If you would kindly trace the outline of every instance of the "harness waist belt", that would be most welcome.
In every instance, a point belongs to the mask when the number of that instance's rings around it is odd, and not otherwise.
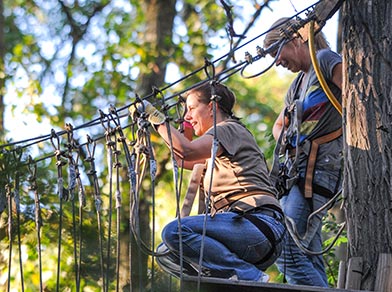
[[[279,220],[279,221],[283,219],[284,218],[284,214],[282,210],[279,208],[273,205],[264,205],[260,207],[257,207],[254,209],[248,212],[244,212],[249,214],[258,213],[264,214]],[[281,216],[281,218],[277,218],[276,213],[277,211]]]
[[[273,194],[266,192],[258,190],[253,190],[251,191],[234,193],[220,199],[215,202],[213,202],[213,206],[216,211],[217,211],[237,201],[246,197],[257,195],[265,195],[270,196],[276,198]]]

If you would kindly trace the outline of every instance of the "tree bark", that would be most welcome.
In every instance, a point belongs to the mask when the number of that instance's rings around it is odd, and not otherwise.
[[[392,93],[392,52],[391,48],[392,42],[392,3],[388,0],[346,0],[343,5],[343,53],[344,67],[343,98],[345,138],[344,155],[345,159],[344,174],[344,191],[346,199],[346,210],[349,245],[349,257],[363,257],[362,290],[373,290],[376,276],[378,257],[380,253],[391,253],[392,247],[392,175],[391,171],[392,161],[392,137],[391,133],[392,113],[391,101]]]

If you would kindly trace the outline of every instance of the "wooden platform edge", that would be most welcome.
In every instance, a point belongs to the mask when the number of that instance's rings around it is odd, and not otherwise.
[[[235,291],[248,292],[258,291],[269,292],[283,292],[281,291],[291,292],[289,291],[297,292],[301,291],[306,292],[353,292],[363,292],[366,290],[351,290],[335,288],[328,288],[311,286],[297,285],[284,284],[274,283],[263,283],[252,281],[236,280],[220,279],[222,278],[203,277],[199,278],[194,276],[183,276],[183,284],[186,292],[196,291],[205,292],[220,291],[228,292]]]

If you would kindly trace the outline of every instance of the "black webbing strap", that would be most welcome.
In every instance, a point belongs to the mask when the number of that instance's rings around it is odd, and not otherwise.
[[[255,263],[252,264],[257,265],[258,265],[263,263],[269,259],[273,254],[275,252],[276,242],[275,236],[272,230],[271,229],[264,221],[260,220],[252,214],[244,213],[242,216],[248,220],[252,223],[266,236],[269,241],[271,245],[271,249],[270,250],[262,259]]]

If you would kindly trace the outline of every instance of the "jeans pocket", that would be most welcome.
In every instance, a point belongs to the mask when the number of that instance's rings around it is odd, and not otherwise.
[[[265,257],[269,252],[271,248],[271,244],[265,237],[265,239],[255,244],[249,245],[247,247],[242,257],[242,259],[248,262],[252,263],[256,263]]]

